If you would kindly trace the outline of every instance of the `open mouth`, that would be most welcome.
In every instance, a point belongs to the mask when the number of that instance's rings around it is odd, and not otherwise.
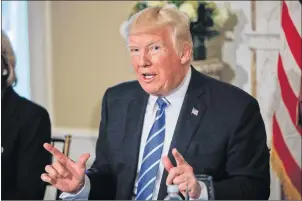
[[[144,73],[143,75],[142,73],[143,80],[148,82],[153,80],[155,78],[156,74],[154,74]]]

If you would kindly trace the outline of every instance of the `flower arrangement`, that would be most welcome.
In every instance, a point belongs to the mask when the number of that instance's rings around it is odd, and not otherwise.
[[[198,1],[178,0],[169,0],[167,1],[138,1],[132,9],[129,18],[136,13],[148,7],[161,6],[174,7],[187,14],[190,19],[190,29],[192,36],[194,47],[194,60],[202,60],[206,58],[205,52],[205,48],[204,41],[213,37],[219,35],[219,30],[223,27],[229,16],[230,12],[229,6],[219,9],[213,1],[197,0]]]
[[[207,30],[214,30],[218,31],[221,26],[222,28],[226,21],[230,12],[229,7],[219,9],[213,1],[197,0],[199,1],[177,0],[170,0],[168,1],[138,1],[132,9],[129,18],[136,13],[148,7],[157,6],[163,6],[174,7],[187,14],[191,21],[191,25],[193,29],[199,29],[198,32],[204,32]],[[205,33],[203,34],[211,36],[211,33]]]

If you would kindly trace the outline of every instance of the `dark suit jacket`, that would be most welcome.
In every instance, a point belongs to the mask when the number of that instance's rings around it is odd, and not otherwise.
[[[171,148],[177,148],[197,174],[205,173],[213,176],[216,199],[268,199],[270,191],[269,152],[266,143],[266,132],[257,101],[242,90],[234,86],[216,80],[199,73],[192,67],[192,77],[181,110],[169,151],[169,157],[175,165],[175,161],[171,153]],[[147,101],[149,96],[140,86],[138,82],[134,81],[117,85],[107,90],[103,98],[101,120],[96,152],[96,159],[91,169],[86,172],[91,181],[91,188],[89,199],[131,199],[136,175],[141,134]],[[158,198],[162,200],[166,195],[166,183],[167,171],[164,171]],[[199,111],[197,116],[191,113],[193,108]]]
[[[34,199],[39,200],[43,199],[45,190],[45,185],[40,177],[43,172],[46,165],[51,163],[51,157],[43,147],[43,143],[50,142],[51,130],[50,120],[47,111],[41,107],[18,95],[12,88],[8,88],[2,100],[1,123],[1,143],[2,149],[1,160],[1,198],[5,200],[15,200]]]

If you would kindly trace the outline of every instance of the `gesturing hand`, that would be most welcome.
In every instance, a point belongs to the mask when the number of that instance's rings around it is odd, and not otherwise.
[[[56,161],[52,164],[45,167],[46,172],[41,175],[42,180],[51,184],[58,189],[63,192],[73,193],[77,193],[83,186],[85,181],[85,177],[86,163],[90,156],[88,153],[81,155],[77,163],[73,161],[53,146],[47,143],[42,146],[55,157]]]
[[[174,148],[172,151],[172,153],[174,157],[177,164],[175,168],[172,164],[170,160],[166,155],[162,159],[163,164],[165,168],[168,172],[168,176],[166,182],[167,186],[173,184],[178,185],[180,191],[185,197],[186,195],[186,189],[188,186],[188,190],[190,198],[195,199],[199,198],[199,197],[201,193],[201,187],[195,177],[193,169],[185,160],[181,154]]]

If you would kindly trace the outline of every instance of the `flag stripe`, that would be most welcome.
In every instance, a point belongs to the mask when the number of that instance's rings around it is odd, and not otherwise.
[[[292,157],[299,166],[302,167],[301,162],[302,162],[301,153],[301,137],[297,130],[295,126],[292,122],[288,113],[285,105],[279,94],[279,100],[277,100],[279,103],[275,113],[276,119],[286,145],[288,147]]]
[[[301,184],[302,177],[301,160],[301,139],[302,133],[301,128],[297,126],[298,102],[298,97],[301,92],[299,88],[301,76],[301,37],[300,33],[296,28],[301,26],[296,24],[301,22],[301,5],[296,3],[282,1],[281,8],[281,32],[280,36],[281,44],[278,57],[277,68],[277,76],[278,84],[277,89],[280,93],[276,93],[275,104],[276,102],[274,114],[272,120],[272,140],[271,163],[272,167],[278,175],[285,194],[287,199],[301,199],[301,193],[302,189]]]
[[[286,71],[287,78],[293,91],[294,91],[295,96],[298,97],[300,92],[300,88],[299,84],[301,75],[301,70],[298,66],[292,54],[288,44],[286,40],[285,34],[283,30],[281,28],[280,35],[280,40],[281,44],[280,45],[280,49],[279,53],[282,59],[282,63],[284,67],[285,73]],[[277,56],[277,62],[278,60],[278,54]],[[276,67],[276,71],[277,73],[277,69]]]
[[[284,102],[286,106],[293,124],[295,124],[297,129],[300,134],[301,136],[302,134],[301,128],[300,128],[296,125],[297,119],[298,97],[296,97],[288,81],[284,68],[280,54],[279,53],[278,60],[278,78],[281,91],[281,95]]]
[[[273,143],[276,151],[278,155],[284,166],[286,173],[290,179],[293,185],[297,190],[299,192],[301,192],[302,188],[301,187],[301,177],[298,176],[302,174],[301,169],[296,163],[292,157],[288,148],[284,141],[282,134],[275,115],[273,117]]]
[[[301,38],[293,23],[289,14],[288,8],[286,3],[284,2],[286,1],[282,1],[282,15],[281,19],[282,27],[285,33],[286,39],[289,45],[291,51],[300,69],[302,69],[301,60]]]
[[[301,2],[297,1],[287,0],[289,1],[285,1],[285,2],[287,5],[289,13],[289,15],[291,19],[292,20],[296,30],[297,30],[301,38],[302,34],[301,25],[301,18],[302,6]],[[279,5],[282,6],[282,4]]]
[[[276,147],[275,149],[274,144],[272,144],[271,157],[271,165],[273,170],[275,171],[281,182],[281,200],[286,200],[290,199],[295,200],[301,200],[301,194],[296,190],[298,189],[294,188],[292,183],[290,179],[287,175],[283,164],[281,160],[276,152]]]

